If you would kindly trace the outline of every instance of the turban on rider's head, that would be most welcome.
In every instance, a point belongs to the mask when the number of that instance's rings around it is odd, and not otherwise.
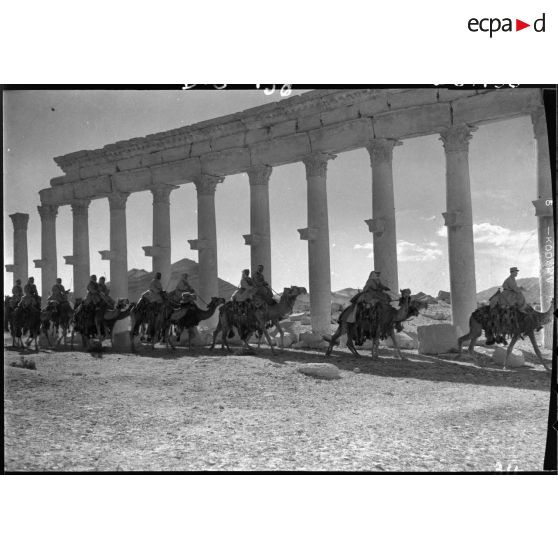
[[[516,267],[511,267],[510,269],[510,273],[517,272],[520,270]]]

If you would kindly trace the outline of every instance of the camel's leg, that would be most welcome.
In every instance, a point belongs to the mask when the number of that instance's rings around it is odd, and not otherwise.
[[[360,355],[357,351],[354,344],[352,335],[348,330],[347,335],[347,346],[353,355],[357,357],[360,357]]]
[[[463,336],[458,339],[458,346],[457,344],[458,352],[457,359],[461,358],[462,354],[462,345],[464,342],[472,339],[471,330],[470,332]],[[474,348],[474,343],[473,346]]]
[[[519,337],[519,335],[514,335],[508,347],[505,358],[503,368],[504,370],[508,370],[507,366],[508,358],[512,351],[514,346],[517,341]]]
[[[328,348],[326,350],[325,357],[330,356],[333,350],[333,348],[337,340],[342,334],[342,327],[340,326],[330,339]]]
[[[539,359],[546,370],[550,371],[551,370],[544,361],[541,353],[536,341],[535,335],[533,331],[532,331],[528,333],[529,339],[530,339],[536,354]]]
[[[219,333],[221,330],[221,324],[219,321],[213,333],[213,338],[212,343],[209,349],[212,350],[214,350],[216,342],[217,337]]]
[[[390,335],[391,338],[393,342],[394,348],[395,351],[399,358],[404,361],[408,360],[401,352],[400,348],[398,345],[395,333],[392,331]],[[378,343],[379,345],[379,340]]]
[[[275,355],[276,353],[273,347],[271,338],[270,337],[267,331],[268,330],[264,328],[264,330],[263,330],[266,340],[268,343],[270,347],[272,354]]]

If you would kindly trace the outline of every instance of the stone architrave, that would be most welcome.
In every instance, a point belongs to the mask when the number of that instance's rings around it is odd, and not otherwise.
[[[265,165],[259,165],[248,170],[249,181],[250,185],[250,235],[245,236],[246,242],[251,248],[251,268],[253,273],[261,263],[264,267],[264,273],[269,283],[272,284],[271,251],[270,220],[269,193],[269,182],[272,171],[272,167]]]
[[[170,214],[170,193],[178,187],[170,185],[161,185],[151,189],[153,197],[153,246],[143,247],[146,256],[152,257],[152,271],[161,273],[163,286],[167,291],[171,275],[171,237]]]
[[[42,300],[45,301],[51,293],[51,289],[55,282],[57,277],[57,250],[56,227],[56,219],[58,212],[58,207],[54,205],[42,205],[37,207],[41,221],[41,260],[34,260],[35,266],[41,269],[41,292]]]
[[[212,297],[217,296],[219,291],[218,276],[217,245],[217,240],[215,206],[215,195],[217,184],[222,183],[225,178],[211,175],[204,174],[194,181],[197,192],[198,222],[198,239],[190,241],[191,249],[199,251],[199,286],[198,293],[200,306],[208,304]],[[213,328],[217,325],[218,314],[217,312],[208,320],[201,322],[201,326]]]
[[[554,258],[555,234],[555,226],[553,218],[553,204],[551,171],[546,117],[544,108],[542,106],[532,113],[532,119],[537,149],[537,192],[538,198],[534,203],[538,225],[538,240],[540,260],[540,294],[541,310],[546,311],[550,306],[552,299],[555,295]],[[553,338],[553,323],[551,322],[544,327],[543,334],[543,346],[548,349],[552,348]]]
[[[9,215],[12,221],[14,229],[13,245],[14,249],[13,254],[13,264],[6,266],[6,270],[13,273],[13,284],[17,279],[21,279],[22,285],[26,283],[28,278],[28,249],[27,232],[28,228],[29,214],[19,213]]]
[[[403,144],[399,141],[390,139],[377,139],[371,141],[367,147],[370,157],[372,172],[372,199],[373,219],[367,222],[370,230],[374,235],[374,269],[382,273],[382,282],[391,288],[394,293],[398,293],[398,279],[397,246],[395,208],[393,180],[393,147]]]
[[[116,192],[108,196],[110,212],[110,251],[101,253],[103,259],[110,259],[110,283],[111,295],[114,299],[128,297],[127,235],[126,218],[126,204],[129,194],[120,192]]]
[[[443,214],[448,232],[448,251],[453,324],[458,328],[458,334],[462,335],[467,332],[470,315],[477,308],[472,208],[468,157],[469,147],[469,142],[472,137],[472,133],[476,128],[463,124],[448,128],[441,132],[441,140],[444,146],[446,158],[446,200],[447,212]]]
[[[334,155],[319,152],[308,156],[302,160],[306,167],[307,187],[308,228],[300,230],[301,238],[308,241],[309,287],[312,328],[315,333],[324,334],[330,334],[331,316],[331,289],[330,266],[328,210],[327,197],[327,167],[328,161],[334,159]]]

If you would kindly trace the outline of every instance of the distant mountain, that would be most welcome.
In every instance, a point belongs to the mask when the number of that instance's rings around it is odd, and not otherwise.
[[[170,291],[174,289],[178,283],[182,274],[187,272],[189,275],[188,281],[197,292],[199,292],[199,264],[191,260],[184,258],[171,265],[171,278],[167,285],[163,285],[166,291]],[[129,299],[133,301],[138,300],[143,292],[149,288],[149,283],[153,277],[153,273],[140,269],[132,269],[128,271],[128,285]],[[219,278],[219,291],[218,296],[222,297],[229,300],[233,293],[236,291],[237,287]]]
[[[531,305],[540,304],[540,287],[539,278],[523,278],[517,280],[517,284],[525,289],[524,294],[527,303]],[[477,295],[477,302],[487,302],[489,299],[501,286],[493,287],[480,292]]]

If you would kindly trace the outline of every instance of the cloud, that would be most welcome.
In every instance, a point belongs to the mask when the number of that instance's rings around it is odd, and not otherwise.
[[[442,251],[437,246],[439,245],[435,242],[430,242],[423,246],[413,243],[405,241],[397,241],[397,251],[398,261],[405,262],[423,262],[436,260],[442,256]]]

